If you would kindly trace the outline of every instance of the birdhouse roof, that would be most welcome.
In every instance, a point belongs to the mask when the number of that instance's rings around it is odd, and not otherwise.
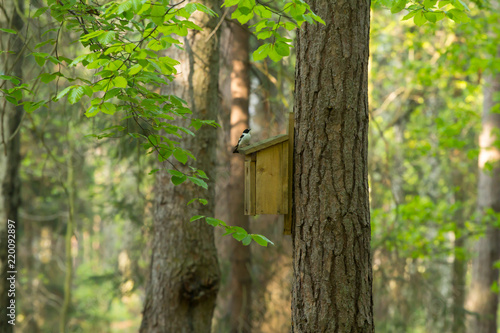
[[[288,140],[288,134],[282,134],[275,136],[244,147],[237,149],[241,152],[246,155],[249,154],[262,150],[280,143],[284,142]]]

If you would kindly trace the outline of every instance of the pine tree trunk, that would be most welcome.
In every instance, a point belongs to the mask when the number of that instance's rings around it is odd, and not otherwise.
[[[1,116],[1,133],[2,137],[0,147],[0,261],[0,332],[12,332],[14,326],[8,324],[7,309],[9,300],[8,296],[9,282],[7,279],[7,257],[7,220],[10,219],[16,222],[16,230],[19,225],[18,214],[18,210],[20,203],[20,190],[19,167],[21,162],[20,149],[20,135],[18,130],[21,123],[24,110],[22,106],[14,107],[2,99]],[[4,52],[2,62],[2,69],[3,73],[21,78],[23,77],[23,57],[21,53],[23,48],[23,43],[20,37],[16,35],[9,35],[12,37],[6,39],[8,41],[2,50],[8,51],[13,51],[12,55]],[[18,0],[17,4],[11,3],[12,14],[9,28],[13,29],[20,32],[24,24],[21,17],[15,8],[17,5],[21,14],[24,10],[24,1]],[[17,309],[17,314],[19,314],[18,304],[16,304]],[[19,244],[17,238],[15,243]]]
[[[370,1],[357,0],[346,3],[334,1],[310,0],[311,9],[323,17],[327,26],[306,24],[298,33],[295,96],[295,111],[296,115],[295,142],[294,204],[295,216],[293,229],[294,281],[292,307],[292,318],[293,332],[373,332],[372,270],[370,248],[370,220],[367,167],[368,129],[368,109],[367,86],[369,45]]]
[[[195,138],[185,134],[182,140],[182,146],[192,152],[197,158],[196,162],[187,162],[192,166],[204,170],[210,178],[208,192],[189,182],[174,187],[165,171],[158,172],[155,190],[154,217],[154,234],[150,281],[148,287],[140,332],[156,332],[197,333],[210,332],[212,317],[219,285],[220,274],[214,242],[214,229],[203,220],[189,222],[190,217],[197,214],[209,216],[214,216],[214,184],[216,155],[217,129],[205,126],[196,132]],[[185,51],[174,56],[181,61],[178,77],[166,88],[169,94],[174,94],[187,100],[195,118],[216,119],[219,108],[218,85],[219,55],[219,33],[208,38],[219,20],[198,12],[194,14],[196,23],[204,29],[200,32],[192,32],[183,40]],[[202,197],[207,199],[209,203],[205,206],[193,204],[186,206],[189,199]],[[215,0],[206,0],[201,2],[217,12],[221,2]],[[181,125],[188,126],[189,122]]]
[[[231,81],[231,93],[232,97],[231,114],[231,143],[237,143],[240,136],[248,126],[248,113],[250,89],[250,83],[249,74],[250,70],[249,57],[249,34],[237,22],[231,25],[232,34],[230,54],[232,66]],[[251,289],[252,281],[249,268],[251,259],[250,248],[238,242],[232,240],[230,244],[231,252],[231,271],[230,275],[231,295],[229,304],[230,322],[230,333],[242,333],[251,332]],[[230,223],[249,231],[249,219],[244,214],[244,163],[243,156],[239,154],[232,154],[230,161],[230,181],[229,185],[230,199]]]
[[[498,283],[499,275],[498,269],[493,266],[496,261],[500,260],[500,228],[488,225],[485,236],[478,241],[476,248],[477,257],[473,259],[471,285],[468,297],[468,311],[473,312],[469,317],[467,331],[471,333],[497,333],[497,314],[499,298],[497,293],[492,292],[491,288],[494,283]],[[497,134],[500,129],[500,114],[490,112],[495,103],[495,95],[500,94],[500,73],[485,78],[483,110],[482,131],[479,138],[479,145],[480,149],[479,164],[478,207],[481,214],[489,209],[493,209],[496,213],[500,213],[500,149],[495,146],[495,141],[500,139]],[[491,163],[493,170],[485,169],[485,163]],[[500,47],[496,56],[500,58]]]

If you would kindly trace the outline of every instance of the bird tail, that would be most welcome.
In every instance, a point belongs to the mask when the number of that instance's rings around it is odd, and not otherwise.
[[[238,153],[238,146],[235,146],[235,150],[234,148],[233,153]]]

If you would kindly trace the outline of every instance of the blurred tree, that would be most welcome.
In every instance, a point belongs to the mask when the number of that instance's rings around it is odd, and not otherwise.
[[[230,143],[237,143],[244,129],[249,128],[249,117],[248,113],[250,93],[249,32],[237,22],[233,22],[230,26],[231,31],[229,55],[232,67],[231,78],[231,90]],[[250,248],[239,242],[232,241],[229,246],[231,267],[230,276],[231,294],[228,306],[228,312],[230,316],[230,333],[244,333],[251,332],[251,308],[252,300],[251,296],[252,278],[250,273],[251,261]],[[249,230],[249,217],[244,214],[244,160],[242,154],[231,154],[230,163],[229,195],[230,201],[228,205],[229,211],[229,220],[230,224]]]
[[[10,297],[8,298],[9,282],[6,278],[8,269],[7,252],[7,224],[9,219],[15,222],[15,230],[19,229],[20,223],[18,216],[18,211],[20,204],[20,194],[21,186],[19,178],[19,166],[21,162],[20,149],[20,127],[24,112],[23,107],[19,105],[15,106],[4,99],[1,103],[0,129],[1,133],[0,164],[0,319],[0,332],[12,332],[13,326],[7,322],[7,308]],[[22,81],[23,71],[24,45],[21,34],[24,24],[22,16],[24,12],[24,0],[11,1],[8,7],[1,4],[4,17],[2,24],[6,28],[16,31],[16,34],[4,34],[8,38],[2,38],[2,49],[11,51],[2,54],[2,65],[0,74],[14,76]],[[3,80],[2,89],[11,88],[11,83]],[[8,87],[3,87],[6,83]]]
[[[155,189],[153,248],[151,263],[151,271],[140,332],[210,332],[212,317],[219,285],[220,275],[214,242],[213,227],[200,220],[190,223],[189,218],[194,215],[193,205],[186,206],[188,199],[200,197],[200,188],[192,183],[175,186],[170,182],[170,177],[166,172],[158,171]],[[184,39],[185,52],[177,52],[178,59],[181,59],[180,72],[175,81],[166,88],[171,93],[186,99],[191,110],[199,119],[216,119],[219,108],[218,83],[219,57],[219,32],[215,31],[218,19],[199,12],[192,15],[194,22],[203,28],[203,31],[191,31]],[[193,166],[205,170],[210,179],[215,172],[217,132],[214,128],[203,127],[197,132],[196,136],[183,139],[182,146],[192,151],[197,160]],[[207,216],[214,216],[214,187],[212,181],[203,196],[209,203],[196,211]],[[220,5],[219,0],[205,0],[203,4],[217,12]],[[175,168],[183,168],[179,163]]]
[[[298,32],[295,95],[296,127],[295,131],[294,222],[292,229],[294,261],[294,279],[292,309],[292,332],[373,332],[372,271],[370,249],[370,217],[368,191],[367,145],[368,141],[368,58],[370,10],[370,2],[361,0],[353,2],[348,7],[342,3],[314,0],[308,2],[312,10],[326,18],[326,25],[307,25]]]
[[[469,316],[468,333],[492,333],[497,332],[497,316],[499,299],[498,294],[499,290],[498,285],[499,273],[498,262],[500,258],[500,227],[498,218],[487,217],[500,213],[500,118],[498,97],[500,93],[500,72],[492,66],[492,72],[486,76],[484,84],[484,93],[482,129],[479,139],[479,146],[480,150],[479,159],[478,204],[480,215],[486,217],[487,225],[484,237],[479,240],[476,246],[477,258],[473,259],[471,284],[468,301],[468,310],[473,313]],[[497,47],[497,53],[493,57],[494,61],[500,61],[500,47]],[[492,29],[498,29],[497,25]]]

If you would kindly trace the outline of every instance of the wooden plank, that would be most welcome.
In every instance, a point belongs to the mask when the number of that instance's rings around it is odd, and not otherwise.
[[[293,191],[294,163],[293,159],[294,145],[294,121],[295,115],[292,111],[289,114],[288,134],[289,138],[288,143],[288,159],[287,157],[288,166],[287,170],[288,174],[288,191],[287,196],[288,202],[287,213],[284,217],[284,228],[283,235],[291,235],[293,218]]]
[[[281,170],[281,184],[282,192],[281,190],[282,200],[282,209],[281,207],[282,214],[288,214],[288,152],[289,154],[288,147],[288,141],[286,141],[281,144],[282,155],[282,159],[280,160]]]
[[[243,147],[238,149],[239,151],[240,152],[246,155],[266,148],[283,142],[289,139],[287,134],[282,134],[262,141],[260,141],[251,145]]]
[[[258,152],[257,153],[256,176],[256,214],[285,214],[282,210],[282,194],[281,171],[282,145],[274,145]]]
[[[245,181],[244,204],[244,215],[256,215],[255,211],[256,205],[256,170],[255,154],[245,156]]]

